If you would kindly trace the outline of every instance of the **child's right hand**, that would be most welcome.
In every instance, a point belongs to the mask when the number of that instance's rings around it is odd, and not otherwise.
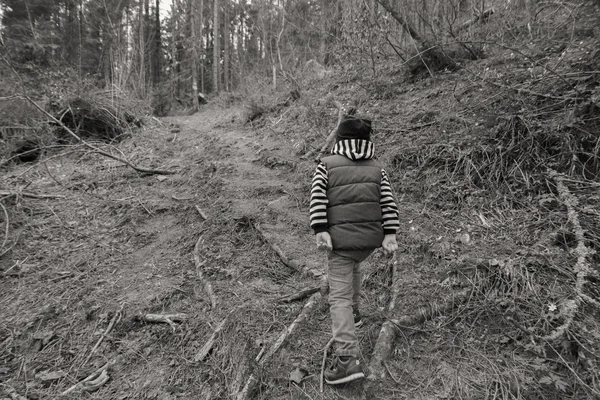
[[[384,254],[389,255],[394,253],[398,248],[398,246],[395,234],[389,234],[384,236],[384,239],[382,245],[384,252]]]
[[[332,243],[330,235],[328,232],[320,232],[316,234],[316,238],[317,248],[319,249],[323,249],[332,250]]]

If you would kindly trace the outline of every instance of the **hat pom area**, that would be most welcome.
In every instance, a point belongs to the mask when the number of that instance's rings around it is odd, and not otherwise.
[[[355,116],[346,115],[342,119],[337,129],[336,137],[337,141],[349,139],[359,139],[370,140],[370,136],[372,131],[371,120],[366,118],[362,118]]]

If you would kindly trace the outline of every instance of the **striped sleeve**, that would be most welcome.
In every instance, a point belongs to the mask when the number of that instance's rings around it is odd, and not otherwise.
[[[389,178],[384,169],[382,169],[381,194],[380,204],[382,212],[384,233],[386,234],[395,234],[399,228],[399,213],[398,208],[391,186]]]
[[[324,164],[320,163],[317,167],[312,181],[310,205],[310,227],[317,233],[327,231],[327,209],[328,201],[326,193],[327,191],[328,175],[327,170]]]

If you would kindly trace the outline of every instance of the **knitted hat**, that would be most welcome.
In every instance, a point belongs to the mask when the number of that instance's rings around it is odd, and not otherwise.
[[[359,139],[370,140],[370,135],[372,130],[371,125],[371,119],[362,118],[357,116],[345,115],[342,119],[337,129],[336,136],[336,141],[351,139]]]

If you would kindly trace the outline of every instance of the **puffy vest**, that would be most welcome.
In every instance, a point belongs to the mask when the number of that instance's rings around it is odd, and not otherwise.
[[[381,246],[384,236],[382,221],[382,213],[380,204],[382,172],[380,164],[372,160],[360,160],[354,161],[339,155],[326,156],[321,160],[328,170],[328,183],[327,192],[328,204],[327,208],[328,230],[331,237],[334,250],[367,250],[377,248]]]

